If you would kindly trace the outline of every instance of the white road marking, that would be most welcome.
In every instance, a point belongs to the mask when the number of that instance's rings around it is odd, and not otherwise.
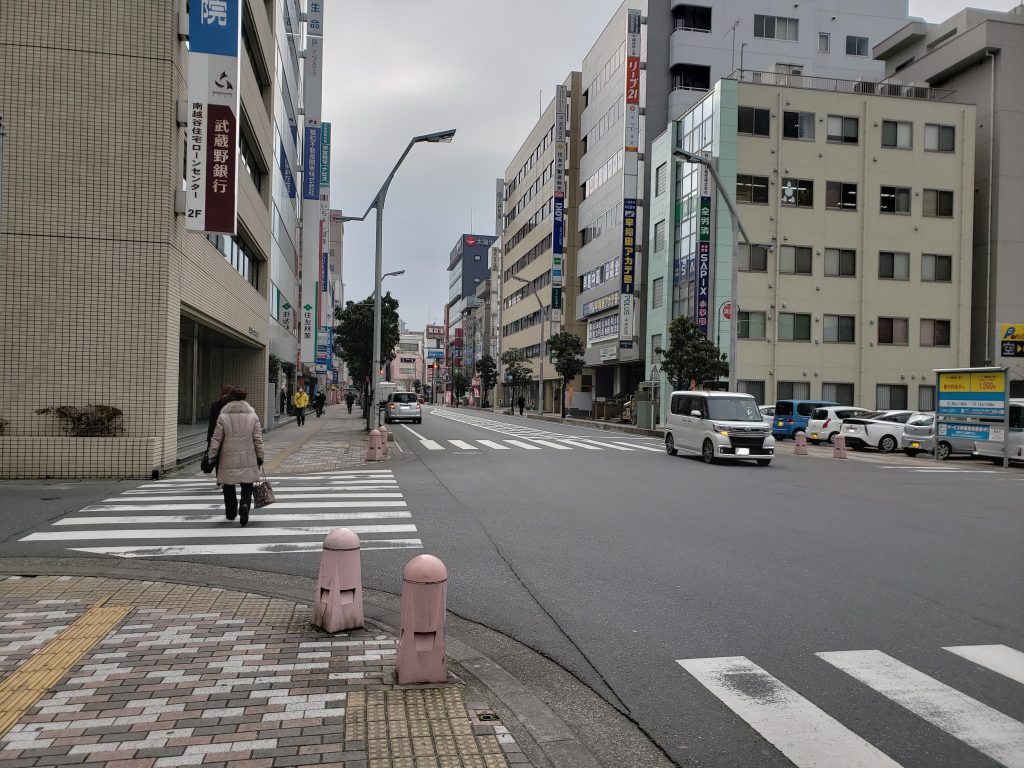
[[[899,768],[898,764],[819,708],[746,658],[732,657],[676,660],[681,666],[799,768]]]
[[[488,440],[484,440],[480,439],[482,440],[478,440],[479,443],[495,450],[511,450],[509,447],[496,442]]]
[[[817,653],[819,657],[927,721],[1009,768],[1024,768],[1024,724],[1001,713],[880,651],[866,650]]]
[[[401,423],[401,426],[422,442],[426,440],[424,437],[407,425]]]
[[[564,444],[579,448],[590,450],[595,450],[599,451],[603,448],[583,442],[578,439],[563,439],[562,441]]]
[[[516,440],[508,439],[504,441],[504,442],[526,450],[540,450],[542,449],[538,446]]]
[[[614,443],[607,443],[588,438],[578,438],[578,440],[584,441],[605,448],[609,448],[622,451],[631,451],[635,448],[616,444]]]
[[[182,524],[212,522],[227,522],[224,513],[203,515],[165,515],[65,517],[52,524],[56,526],[158,524]],[[286,514],[265,513],[258,511],[253,513],[253,520],[257,515],[260,522],[338,521],[347,520],[398,519],[411,517],[411,511],[388,511],[341,513]]]
[[[1024,653],[1005,645],[979,645],[975,646],[967,646],[945,647],[944,649],[997,673],[1024,684]]]
[[[250,527],[199,528],[195,529],[176,528],[150,529],[119,529],[96,531],[96,535],[104,539],[115,540],[144,539],[155,538],[168,540],[194,538],[263,537],[290,536],[325,535],[338,526],[260,527],[259,522],[259,512],[256,511],[250,521],[258,524]],[[47,531],[32,533],[21,541],[69,541],[89,539],[89,531]],[[358,534],[371,533],[407,533],[416,531],[416,526],[411,524],[345,526]]]
[[[461,440],[448,440],[452,445],[463,450],[480,450],[475,446]]]
[[[307,493],[297,492],[293,489],[275,489],[275,497],[280,500],[301,500],[351,498],[402,498],[402,493],[371,492],[355,493],[351,492],[317,493]],[[143,497],[135,496],[127,498],[112,497],[104,500],[102,504],[119,504],[123,503],[136,504],[143,500],[155,502],[161,504],[165,502],[200,501],[223,496],[221,492],[214,491],[207,494],[192,496],[149,496]]]
[[[630,448],[658,452],[664,452],[664,447],[656,447],[644,445],[638,443],[627,446],[623,446],[623,444],[617,443],[611,443],[611,445],[618,445],[622,447],[626,447]]]
[[[439,450],[442,451],[446,449],[443,446],[436,442],[432,440],[426,439],[421,439],[420,441],[423,446],[429,450],[433,450],[435,451]]]
[[[398,489],[398,483],[394,481],[361,482],[357,484],[344,483],[323,485],[275,485],[275,493],[297,493],[328,492],[335,494],[369,490],[381,490]],[[146,497],[155,499],[172,497],[176,494],[185,493],[221,493],[221,489],[215,485],[215,480],[200,486],[157,490],[137,491],[124,491],[118,498]],[[275,478],[270,478],[273,483]]]
[[[273,554],[315,552],[322,551],[322,541],[308,542],[254,543],[150,546],[98,547],[72,548],[72,550],[87,553],[111,555],[126,558],[177,556],[262,554]],[[361,539],[360,544],[361,551],[396,549],[423,548],[421,539]]]
[[[570,446],[563,445],[552,441],[535,438],[527,438],[538,444],[558,450],[573,450]]]
[[[107,513],[114,512],[143,512],[156,509],[163,511],[208,511],[223,508],[223,499],[220,503],[212,502],[208,504],[167,504],[156,507],[152,505],[146,506],[114,504],[101,504],[88,506],[79,511],[90,513],[101,512]],[[405,507],[405,501],[330,501],[326,502],[314,501],[293,502],[285,501],[276,501],[273,506],[278,509],[331,509],[354,508]]]

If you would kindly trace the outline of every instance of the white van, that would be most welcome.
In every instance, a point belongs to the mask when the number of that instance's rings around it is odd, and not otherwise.
[[[666,428],[665,445],[668,455],[681,453],[700,456],[707,464],[720,460],[755,460],[761,466],[768,466],[774,456],[775,443],[770,426],[765,424],[755,399],[749,394],[733,392],[705,391],[678,391],[671,394]]]
[[[1009,462],[1024,462],[1024,399],[1012,398],[1009,405],[1009,431],[1005,438],[1009,441]],[[994,463],[1001,464],[1004,456],[1004,441],[980,441],[975,443],[975,455],[991,459]]]

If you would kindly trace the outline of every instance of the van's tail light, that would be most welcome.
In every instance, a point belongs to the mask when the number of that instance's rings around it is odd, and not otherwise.
[[[794,423],[794,419],[792,418],[788,418],[786,422],[791,424]]]

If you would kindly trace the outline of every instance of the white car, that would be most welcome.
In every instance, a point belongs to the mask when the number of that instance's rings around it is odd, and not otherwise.
[[[775,442],[768,427],[763,421],[755,400],[750,394],[719,391],[676,391],[671,394],[669,413],[666,426],[665,445],[666,452],[673,456],[680,452],[701,457],[704,462],[710,464],[718,461],[755,460],[759,466],[769,466],[774,456]]]
[[[881,452],[887,453],[898,450],[906,423],[915,412],[907,410],[888,410],[868,413],[845,419],[840,431],[845,438],[848,446],[856,450],[861,450],[867,447],[875,448]]]
[[[768,425],[772,425],[775,413],[775,406],[763,405],[759,405],[758,408],[761,414],[763,422]]]
[[[839,433],[844,419],[869,413],[869,409],[846,406],[825,406],[814,410],[809,418],[806,430],[807,440],[814,445],[824,442],[833,443],[835,438]]]

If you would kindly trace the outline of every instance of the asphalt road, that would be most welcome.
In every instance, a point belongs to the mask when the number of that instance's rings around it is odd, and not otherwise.
[[[396,520],[415,532],[381,534],[420,544],[363,552],[365,585],[397,593],[404,562],[423,550],[439,555],[450,567],[449,609],[515,638],[558,662],[639,723],[676,763],[690,766],[903,766],[913,768],[1024,765],[1024,597],[1024,471],[970,462],[932,463],[923,459],[861,455],[839,462],[822,449],[798,458],[787,441],[772,466],[714,465],[664,454],[656,440],[476,412],[428,407],[423,425],[395,426],[399,453],[388,463],[411,517]],[[58,512],[52,509],[34,524],[4,516],[0,555],[73,554],[81,542],[47,539],[25,541],[27,529],[47,535]],[[163,556],[304,575],[315,572],[316,554],[299,552]],[[253,527],[274,525],[254,514]],[[96,499],[111,489],[96,486]]]

